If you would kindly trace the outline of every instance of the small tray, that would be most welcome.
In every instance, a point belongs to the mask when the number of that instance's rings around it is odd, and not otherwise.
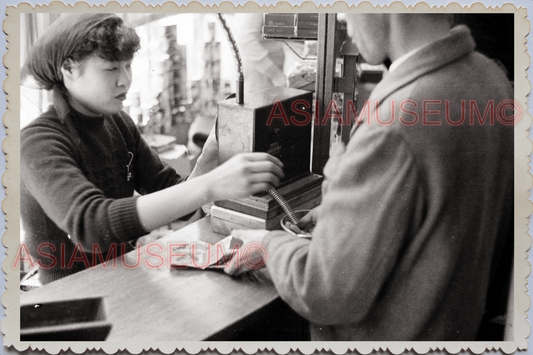
[[[20,309],[20,341],[102,341],[106,339],[112,327],[105,319],[105,312],[102,298],[87,298],[83,299],[23,305]]]

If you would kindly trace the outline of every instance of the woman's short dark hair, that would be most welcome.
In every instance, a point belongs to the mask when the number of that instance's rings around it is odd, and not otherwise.
[[[105,60],[112,61],[116,61],[131,60],[140,47],[140,41],[139,37],[134,30],[123,23],[122,19],[118,17],[114,17],[104,21],[92,29],[79,41],[71,55],[69,57],[75,61],[81,61],[93,53]]]

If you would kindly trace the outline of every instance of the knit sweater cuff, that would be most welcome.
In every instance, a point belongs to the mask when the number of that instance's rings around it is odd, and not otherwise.
[[[147,233],[140,222],[136,206],[136,201],[139,196],[133,196],[133,197],[115,200],[109,210],[109,216],[111,227],[115,236],[118,240],[126,242],[147,234]]]
[[[72,267],[68,267],[64,268],[56,267],[50,270],[45,268],[39,268],[38,275],[38,279],[41,284],[44,285],[57,280],[78,272],[84,270],[83,263],[73,263]]]

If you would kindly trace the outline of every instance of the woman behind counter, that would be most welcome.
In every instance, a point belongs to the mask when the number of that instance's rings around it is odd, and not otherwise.
[[[63,14],[38,40],[31,50],[22,71],[23,77],[30,74],[44,89],[53,90],[53,105],[30,125],[21,131],[21,213],[27,242],[31,255],[39,264],[39,280],[45,284],[86,268],[83,262],[68,263],[74,253],[84,252],[91,265],[104,261],[110,251],[121,253],[131,250],[130,242],[157,228],[195,211],[203,205],[216,200],[236,198],[264,191],[271,185],[277,185],[283,176],[282,163],[272,156],[261,153],[241,154],[213,170],[188,181],[183,178],[161,160],[142,138],[132,119],[121,109],[131,82],[131,61],[141,42],[134,30],[125,26],[120,18],[113,14],[85,14]],[[138,192],[142,196],[134,196],[134,191]]]

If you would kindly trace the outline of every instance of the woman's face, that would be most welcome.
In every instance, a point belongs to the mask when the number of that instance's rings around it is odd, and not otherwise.
[[[123,107],[123,102],[130,87],[132,78],[131,65],[131,60],[125,61],[110,62],[97,56],[98,55],[94,54],[79,62],[72,62],[71,69],[67,74],[63,69],[63,74],[64,82],[69,94],[69,102],[75,110],[90,116],[98,116],[104,114],[113,114],[121,111]]]

